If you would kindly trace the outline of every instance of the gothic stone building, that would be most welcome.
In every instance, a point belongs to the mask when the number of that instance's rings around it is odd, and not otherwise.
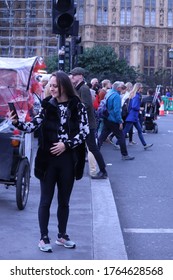
[[[173,42],[173,0],[80,0],[76,0],[77,6],[77,11],[76,16],[79,21],[80,26],[79,31],[82,38],[82,44],[84,48],[93,46],[97,44],[111,45],[115,50],[119,58],[125,58],[131,66],[139,67],[141,71],[149,75],[160,68],[171,69],[171,61],[168,56],[169,50]],[[51,0],[16,0],[0,0],[0,56],[21,57],[36,56],[51,56],[58,53],[58,37],[52,33],[52,17]]]

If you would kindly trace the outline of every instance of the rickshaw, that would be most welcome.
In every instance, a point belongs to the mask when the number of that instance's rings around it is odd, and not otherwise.
[[[4,185],[8,189],[10,185],[16,187],[16,202],[19,210],[23,210],[27,203],[30,185],[30,175],[32,156],[32,136],[17,129],[13,126],[9,118],[9,112],[10,112],[8,103],[12,102],[16,109],[20,121],[31,120],[31,113],[33,104],[32,101],[32,94],[29,89],[34,67],[38,62],[38,57],[26,58],[6,58],[0,57],[0,185]]]

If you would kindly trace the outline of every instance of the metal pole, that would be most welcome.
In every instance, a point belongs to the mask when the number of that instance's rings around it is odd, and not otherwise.
[[[65,42],[66,36],[67,35],[63,34],[61,36],[60,34],[59,41],[59,53],[58,51],[59,59],[59,64],[58,69],[64,71],[65,67]]]

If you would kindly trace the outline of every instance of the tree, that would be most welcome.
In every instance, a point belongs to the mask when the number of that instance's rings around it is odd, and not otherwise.
[[[121,60],[117,58],[117,55],[114,50],[111,46],[97,45],[92,48],[85,48],[83,54],[78,56],[78,66],[83,67],[86,71],[86,80],[89,82],[93,77],[97,77],[101,81],[104,79],[109,79],[113,82],[119,80],[126,82],[131,81],[129,82],[135,83],[137,78],[139,75],[139,71],[132,67],[127,64],[126,60],[122,59]],[[58,56],[52,56],[45,59],[46,64],[48,73],[52,73],[52,72],[57,70],[58,64]],[[67,68],[65,63],[65,70],[68,74]]]
[[[51,73],[58,70],[58,55],[53,55],[55,56],[47,57],[45,59],[46,69],[48,73]]]
[[[111,46],[99,45],[94,46],[96,47],[85,49],[83,54],[79,56],[78,62],[78,66],[82,67],[86,69],[87,73],[86,79],[89,81],[91,78],[96,77],[100,80],[102,80],[106,78],[111,80],[113,82],[116,80],[120,80],[125,82],[130,81],[133,83],[135,82],[138,75],[137,71],[132,67],[131,68],[123,58],[123,60],[119,60],[114,50]]]
[[[154,89],[158,86],[156,85],[162,85],[163,89],[164,88],[167,86],[172,87],[172,78],[171,71],[168,69],[166,69],[160,68],[151,75],[141,74],[141,80],[144,85],[148,88],[149,87]]]

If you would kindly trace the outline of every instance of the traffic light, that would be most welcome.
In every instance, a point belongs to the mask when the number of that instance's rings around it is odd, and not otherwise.
[[[76,67],[78,64],[78,56],[83,53],[83,47],[80,45],[81,41],[81,36],[73,36],[71,39],[71,50],[72,64],[72,68]]]
[[[65,57],[69,59],[71,51],[70,48],[70,43],[68,40],[65,44]]]
[[[52,6],[52,30],[54,34],[67,35],[72,35],[73,33],[73,25],[75,21],[75,16],[76,10],[74,2],[74,0],[51,0],[53,1]]]
[[[83,46],[79,45],[78,47],[77,45],[77,55],[79,55],[83,54]]]
[[[79,45],[81,42],[81,36],[73,36],[71,40],[71,52],[73,56],[77,55],[78,53],[78,49]]]

